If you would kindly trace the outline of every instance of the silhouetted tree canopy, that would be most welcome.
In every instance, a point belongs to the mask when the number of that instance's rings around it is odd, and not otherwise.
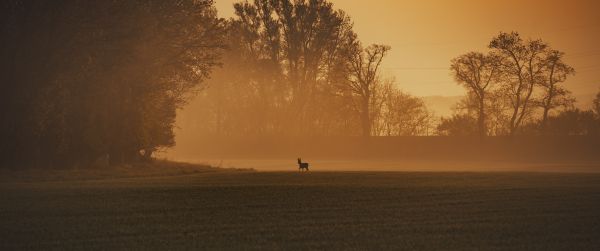
[[[408,116],[401,116],[403,112],[414,114],[416,110],[428,115],[424,103],[412,102],[416,105],[405,108],[415,110],[399,111],[403,106],[399,105],[404,99],[412,101],[417,98],[407,95],[398,95],[388,102],[384,99],[393,97],[387,93],[393,86],[386,87],[380,72],[380,67],[390,47],[382,45],[372,45],[364,48],[353,31],[351,19],[342,10],[335,10],[330,2],[321,0],[311,1],[266,0],[240,2],[235,4],[235,17],[228,22],[228,48],[223,57],[223,68],[216,71],[210,82],[211,86],[189,110],[197,114],[186,114],[186,117],[204,118],[187,125],[195,131],[225,135],[328,136],[337,135],[376,135],[419,134],[428,132],[423,124],[429,121],[420,117],[419,125],[411,120],[412,125],[392,125],[392,120],[399,124],[410,120]],[[387,124],[386,132],[372,128]],[[386,108],[386,117],[381,116]]]
[[[443,120],[440,129],[446,130],[442,134],[449,134],[449,123],[456,124],[460,121],[466,122],[466,116],[472,117],[478,121],[478,131],[480,136],[489,135],[544,134],[551,116],[557,116],[563,119],[575,118],[562,113],[561,109],[572,110],[575,100],[570,93],[562,84],[567,81],[568,77],[575,74],[575,69],[563,61],[565,53],[554,49],[547,43],[540,39],[524,39],[516,32],[507,33],[501,32],[498,36],[494,37],[489,44],[490,51],[486,54],[478,52],[470,52],[453,59],[451,63],[451,69],[458,84],[464,86],[468,92],[467,97],[458,107],[467,112],[459,116]]]
[[[478,112],[477,115],[478,132],[481,138],[487,135],[486,120],[486,108],[489,97],[488,96],[491,89],[499,82],[500,74],[501,58],[493,54],[486,55],[486,54],[476,52],[472,52],[459,56],[451,61],[451,67],[455,80],[466,88],[471,96],[476,98],[475,104]]]
[[[210,0],[161,1],[157,0],[111,1],[82,1],[76,0],[54,1],[32,0],[22,1],[3,1],[2,13],[1,80],[3,87],[0,112],[2,140],[0,150],[6,157],[1,160],[6,165],[60,166],[69,165],[86,165],[103,158],[118,163],[133,161],[142,153],[147,157],[160,147],[172,146],[174,142],[172,131],[176,109],[184,103],[191,90],[201,87],[219,58],[219,50],[222,46],[222,22],[216,18],[216,12]]]

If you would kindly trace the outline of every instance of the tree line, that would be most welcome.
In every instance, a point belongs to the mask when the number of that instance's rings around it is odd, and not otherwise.
[[[450,71],[457,84],[465,87],[468,94],[457,106],[454,116],[438,118],[427,107],[422,99],[399,90],[393,79],[382,75],[381,66],[392,47],[378,44],[363,45],[353,30],[351,19],[341,10],[335,10],[328,1],[263,1],[235,3],[235,17],[228,21],[228,48],[223,59],[223,67],[215,71],[209,88],[186,116],[203,118],[193,128],[204,133],[229,136],[242,135],[331,136],[420,136],[431,135],[454,136],[505,136],[550,134],[559,135],[577,135],[598,134],[598,112],[574,109],[575,99],[563,85],[576,70],[565,62],[565,53],[555,49],[542,39],[525,39],[515,32],[502,32],[490,41],[488,52],[471,52],[460,55],[450,62]]]
[[[0,153],[0,166],[88,166],[100,160],[118,164],[150,159],[157,150],[173,146],[176,113],[195,95],[199,101],[188,109],[199,121],[197,130],[216,135],[303,136],[400,136],[447,135],[509,135],[562,132],[576,124],[576,134],[597,132],[600,97],[595,98],[595,112],[571,109],[574,100],[562,85],[575,70],[564,62],[564,53],[554,50],[542,40],[524,40],[516,33],[502,33],[491,41],[487,53],[474,52],[459,56],[450,63],[456,81],[467,89],[468,95],[458,107],[456,115],[438,121],[422,100],[399,89],[392,78],[382,76],[381,67],[392,47],[380,44],[364,45],[353,30],[353,23],[349,16],[325,0],[268,0],[242,1],[234,5],[235,17],[228,20],[218,18],[213,0],[130,0],[126,1],[44,0],[6,0],[1,2],[0,79],[3,88],[0,94]]]
[[[392,78],[385,78],[381,73],[382,64],[392,47],[380,44],[364,45],[353,30],[353,24],[349,16],[341,10],[336,10],[330,2],[322,0],[306,1],[272,0],[259,0],[251,2],[245,1],[234,4],[235,17],[227,22],[227,49],[223,57],[223,67],[216,70],[211,80],[211,87],[201,94],[201,100],[190,111],[194,113],[186,116],[197,116],[203,118],[196,124],[196,130],[211,134],[223,135],[328,136],[348,135],[377,136],[425,135],[433,133],[433,115],[422,100],[398,89]]]
[[[478,135],[482,137],[489,135],[499,136],[532,135],[600,135],[600,91],[596,96],[592,110],[584,111],[574,108],[575,99],[564,85],[569,77],[575,75],[575,69],[565,62],[565,53],[555,49],[541,39],[524,39],[516,32],[507,33],[502,32],[490,41],[487,52],[470,52],[452,59],[450,68],[456,82],[467,90],[467,96],[457,107],[457,112],[452,118],[443,118],[437,129],[441,135]]]

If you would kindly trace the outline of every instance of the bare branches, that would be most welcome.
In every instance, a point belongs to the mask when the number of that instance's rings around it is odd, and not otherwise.
[[[539,105],[543,110],[543,115],[541,123],[542,130],[546,130],[549,113],[552,110],[559,107],[564,107],[568,108],[572,106],[575,101],[575,99],[571,96],[569,91],[559,85],[567,80],[568,76],[575,74],[575,69],[563,62],[564,53],[556,50],[548,50],[542,63],[543,63],[546,70],[540,80],[539,85],[542,90],[542,96],[539,101]]]
[[[457,83],[465,87],[471,96],[476,99],[474,106],[478,108],[479,131],[485,131],[485,124],[484,119],[488,112],[483,108],[489,106],[494,108],[496,127],[505,125],[509,135],[515,135],[526,121],[530,122],[535,120],[536,108],[543,108],[542,125],[546,123],[549,111],[559,107],[567,107],[573,104],[574,100],[568,91],[558,84],[565,82],[567,77],[574,74],[574,69],[562,61],[564,53],[553,49],[542,40],[522,39],[519,34],[515,32],[507,33],[501,32],[498,36],[494,37],[488,47],[492,50],[487,54],[473,52],[462,55],[452,60],[450,68]]]
[[[500,60],[496,55],[492,54],[486,55],[482,53],[475,52],[471,52],[460,56],[452,60],[450,69],[452,70],[455,80],[466,88],[473,95],[477,98],[478,120],[478,131],[481,138],[487,135],[485,117],[486,112],[485,108],[487,99],[486,100],[486,95],[493,86],[491,86],[499,81],[500,73]]]
[[[509,125],[510,135],[514,135],[520,127],[532,108],[531,104],[535,86],[539,84],[541,72],[546,68],[541,55],[546,52],[548,45],[540,40],[523,40],[517,32],[508,33],[502,32],[490,42],[489,48],[500,56],[505,57],[502,61],[503,79],[503,84],[506,90],[512,90],[507,97],[513,105],[513,109]]]
[[[372,134],[371,130],[373,122],[372,113],[372,108],[373,96],[380,84],[379,79],[379,69],[384,57],[385,57],[391,48],[391,47],[384,45],[372,45],[364,49],[359,43],[355,43],[349,51],[348,58],[350,75],[348,80],[346,82],[346,88],[350,89],[354,94],[360,96],[360,104],[359,112],[361,117],[361,121],[363,136],[368,136]]]

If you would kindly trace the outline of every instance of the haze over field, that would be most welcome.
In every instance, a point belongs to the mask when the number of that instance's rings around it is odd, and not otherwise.
[[[582,136],[597,135],[598,121],[592,122],[599,100],[597,94],[600,89],[600,49],[596,46],[600,38],[600,22],[594,10],[600,7],[596,1],[579,1],[568,5],[560,1],[521,1],[487,2],[467,0],[455,1],[381,1],[376,4],[363,1],[331,1],[325,8],[337,15],[335,23],[328,21],[309,24],[330,33],[305,33],[302,27],[290,28],[294,18],[282,15],[284,7],[252,1],[218,0],[215,4],[219,16],[241,24],[238,40],[230,45],[233,51],[225,54],[222,68],[216,69],[205,92],[192,99],[178,114],[175,134],[178,145],[162,155],[173,159],[214,163],[215,158],[247,167],[252,166],[235,160],[242,159],[267,169],[280,160],[281,154],[269,159],[269,149],[287,148],[289,157],[303,155],[316,161],[345,161],[337,156],[325,156],[334,149],[344,148],[342,143],[322,149],[319,157],[303,154],[302,150],[289,146],[288,141],[318,145],[335,137],[346,138],[361,136],[412,137],[419,136],[497,137]],[[393,164],[375,161],[361,168],[369,170],[389,169],[393,166],[405,166],[398,150],[385,156],[402,160]],[[355,58],[336,61],[344,51],[343,41],[356,41]],[[433,170],[472,169],[453,165],[433,165],[429,163],[402,170],[420,170],[427,166]],[[437,148],[428,155],[419,155],[423,159],[433,158],[450,150],[416,142],[423,148]],[[461,150],[465,140],[449,139],[445,143]],[[208,154],[215,140],[230,143]],[[520,168],[505,167],[506,170],[535,170],[526,165],[512,164]],[[252,140],[263,137],[270,145],[251,144]],[[590,148],[593,143],[581,143],[570,148]],[[341,165],[326,165],[325,169],[341,170]],[[380,149],[399,148],[402,143],[397,143]],[[356,170],[357,166],[347,162],[347,170]],[[546,145],[565,145],[558,139]],[[377,151],[364,144],[363,152]],[[540,150],[531,156],[542,155],[550,149]],[[257,149],[265,150],[259,155],[249,153]],[[507,157],[506,163],[515,163],[515,158]],[[296,45],[293,37],[305,41]],[[282,23],[269,24],[271,18]],[[361,77],[374,75],[372,81]],[[469,156],[462,156],[465,162],[471,161]],[[349,71],[340,70],[347,63]],[[269,16],[261,11],[274,11]]]

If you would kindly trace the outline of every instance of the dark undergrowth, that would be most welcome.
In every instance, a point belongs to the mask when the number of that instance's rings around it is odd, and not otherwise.
[[[43,168],[9,169],[0,169],[0,182],[49,182],[92,180],[117,179],[120,178],[135,178],[152,177],[171,176],[188,175],[207,172],[236,171],[247,170],[249,169],[220,168],[202,164],[194,164],[161,160],[154,160],[150,162],[142,162],[115,166],[97,167],[73,168]]]

